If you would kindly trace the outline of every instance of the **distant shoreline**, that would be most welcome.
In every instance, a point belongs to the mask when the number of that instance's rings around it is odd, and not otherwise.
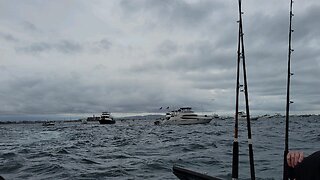
[[[48,122],[61,123],[72,123],[77,122],[81,123],[82,119],[84,119],[84,118],[72,119],[67,119],[69,120],[63,119],[58,119],[52,120],[54,119],[48,119],[44,118],[43,120],[0,120],[0,124],[36,124]],[[131,120],[155,120],[163,117],[165,115],[142,115],[140,116],[119,117],[115,117],[115,119],[118,121]],[[93,118],[94,117],[85,117],[89,123],[90,122],[98,122],[98,120]]]
[[[12,121],[0,121],[0,124],[38,124],[42,123],[40,124],[47,122],[63,123],[74,122],[81,122],[81,119],[77,119],[79,120],[47,120],[49,121],[45,120],[41,120],[33,121],[28,120]]]

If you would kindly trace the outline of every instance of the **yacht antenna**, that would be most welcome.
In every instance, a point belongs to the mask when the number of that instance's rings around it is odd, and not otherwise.
[[[251,133],[250,116],[249,107],[248,90],[247,79],[246,70],[245,57],[243,31],[242,14],[243,14],[241,5],[241,0],[238,0],[239,8],[239,22],[238,20],[239,28],[238,36],[237,65],[237,71],[236,94],[236,103],[235,122],[234,137],[233,146],[233,150],[232,173],[232,179],[234,180],[238,179],[239,169],[239,152],[238,133],[238,129],[239,101],[239,95],[240,87],[244,88],[246,111],[247,126],[248,136],[249,156],[250,166],[251,179],[254,180],[255,178],[254,160],[253,153],[252,140]],[[244,85],[240,85],[240,69],[241,61],[242,59],[243,77]]]
[[[286,104],[286,113],[285,132],[285,145],[283,165],[283,180],[287,180],[289,179],[289,175],[288,171],[289,169],[286,158],[288,153],[289,145],[289,118],[290,104],[294,102],[290,101],[290,80],[293,73],[291,73],[291,53],[294,51],[291,46],[291,42],[292,34],[294,31],[292,28],[292,19],[294,15],[292,11],[293,0],[291,0],[290,3],[290,12],[289,19],[290,17],[289,26],[289,34],[288,53],[288,57],[287,84]]]

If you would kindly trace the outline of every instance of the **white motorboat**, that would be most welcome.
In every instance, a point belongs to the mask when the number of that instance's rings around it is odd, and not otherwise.
[[[205,124],[210,122],[213,118],[212,116],[204,115],[198,115],[194,113],[191,107],[184,107],[177,110],[166,113],[165,119],[161,121],[156,121],[155,124],[158,125],[162,124],[163,125],[181,125],[200,124]]]

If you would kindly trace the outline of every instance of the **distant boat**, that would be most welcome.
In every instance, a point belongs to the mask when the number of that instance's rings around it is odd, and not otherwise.
[[[81,121],[82,124],[87,124],[88,123],[87,118],[82,118]]]
[[[238,119],[241,120],[247,120],[247,114],[246,116],[245,112],[241,111],[239,112],[238,113]]]
[[[213,118],[213,116],[203,115],[199,115],[195,114],[191,107],[182,107],[180,109],[166,113],[165,119],[161,121],[158,121],[160,120],[154,122],[155,125],[182,125],[201,124],[205,124],[210,122]]]
[[[298,116],[300,117],[309,117],[313,115],[310,114],[305,114],[303,115]]]
[[[94,115],[91,117],[87,117],[86,120],[89,121],[99,121],[100,119],[100,117],[98,116],[94,116]]]
[[[48,122],[45,122],[41,125],[44,126],[54,126],[55,124],[55,123],[51,121],[46,121]]]
[[[99,123],[102,124],[115,124],[115,121],[112,116],[111,113],[107,112],[103,112],[99,120]]]
[[[241,120],[245,120],[243,121],[247,120],[247,114],[246,116],[245,112],[241,111],[242,112],[238,112],[238,119]],[[254,121],[259,119],[259,117],[250,117],[250,120]]]
[[[285,116],[283,116],[279,113],[277,113],[273,115],[268,118],[281,118]]]

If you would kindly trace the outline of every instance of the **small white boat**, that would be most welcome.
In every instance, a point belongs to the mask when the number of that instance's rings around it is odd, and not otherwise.
[[[182,125],[201,124],[205,124],[210,122],[213,118],[212,116],[204,115],[198,115],[194,113],[191,107],[184,107],[177,110],[166,113],[165,119],[161,121],[157,121],[153,123],[156,125]]]

